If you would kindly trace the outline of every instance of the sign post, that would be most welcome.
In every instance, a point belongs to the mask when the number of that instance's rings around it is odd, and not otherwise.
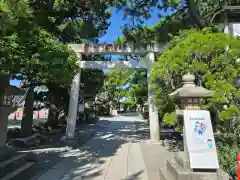
[[[203,110],[184,110],[184,121],[185,127],[184,125],[186,136],[186,142],[189,155],[190,167],[192,169],[219,169],[219,165],[216,148],[215,141],[213,133],[212,125],[209,111]]]
[[[195,85],[195,75],[188,73],[182,77],[183,82],[183,86],[175,91],[169,95],[175,102],[178,106],[176,109],[177,119],[181,124],[183,120],[183,134],[184,152],[176,152],[174,159],[167,160],[167,168],[160,171],[160,179],[173,179],[194,180],[200,179],[203,180],[229,180],[229,175],[225,172],[220,169],[217,154],[215,142],[211,120],[209,111],[201,110],[200,99],[204,99],[212,97],[214,92],[203,87]]]

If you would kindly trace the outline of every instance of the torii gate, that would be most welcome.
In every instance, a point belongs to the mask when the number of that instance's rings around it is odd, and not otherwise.
[[[150,125],[150,134],[151,140],[156,141],[160,141],[160,128],[158,118],[158,112],[156,106],[156,99],[154,91],[151,89],[150,80],[150,76],[152,68],[152,64],[154,63],[155,59],[155,53],[160,53],[166,48],[166,44],[151,44],[144,47],[140,47],[136,48],[134,45],[130,45],[124,44],[125,45],[107,44],[68,44],[74,51],[79,59],[78,63],[80,69],[85,68],[97,68],[101,69],[114,68],[143,68],[147,69],[148,96],[149,111]],[[77,114],[79,93],[80,79],[80,70],[75,76],[71,88],[71,92],[70,96],[69,105],[67,124],[65,138],[66,140],[70,139],[74,139],[76,122]],[[102,55],[111,54],[128,55],[132,54],[141,55],[145,55],[146,59],[144,63],[136,61],[82,61],[82,54],[89,55]]]

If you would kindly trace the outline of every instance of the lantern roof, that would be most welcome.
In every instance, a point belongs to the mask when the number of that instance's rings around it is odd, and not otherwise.
[[[183,87],[179,88],[172,93],[168,95],[173,99],[184,98],[188,97],[191,98],[197,97],[198,98],[208,98],[213,96],[213,91],[211,91],[205,88],[200,86],[196,86],[194,82],[195,80],[195,76],[189,73],[182,77],[182,79],[184,83]]]

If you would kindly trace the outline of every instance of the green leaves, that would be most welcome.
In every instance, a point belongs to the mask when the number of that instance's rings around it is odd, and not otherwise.
[[[239,148],[230,146],[227,142],[221,143],[222,139],[217,139],[217,142],[218,156],[221,168],[223,168],[225,171],[229,173],[229,175],[235,178],[237,178],[236,175],[236,158],[239,152]]]
[[[236,77],[240,72],[240,67],[236,60],[240,55],[239,51],[237,51],[240,44],[239,40],[235,38],[231,38],[223,33],[214,33],[202,31],[191,30],[184,32],[184,36],[180,36],[181,38],[173,42],[171,48],[158,57],[158,61],[154,64],[154,69],[152,73],[153,82],[160,77],[172,85],[171,86],[159,87],[158,99],[161,99],[169,93],[173,92],[174,88],[181,87],[181,76],[188,72],[194,73],[197,78],[197,83],[200,77],[204,78],[204,86],[214,91],[215,92],[214,97],[210,100],[213,106],[217,107],[218,117],[219,119],[224,120],[235,117],[239,113],[239,109],[234,108],[236,105],[237,90],[235,86]],[[224,110],[223,108],[223,104],[227,104],[229,108]],[[232,45],[227,52],[225,50],[228,45]],[[162,102],[160,104],[166,104],[169,102]]]
[[[152,80],[157,93],[157,105],[160,112],[164,115],[163,122],[168,125],[173,125],[176,127],[179,125],[176,119],[175,111],[173,102],[167,96],[182,85],[181,76],[189,72],[194,74],[196,78],[196,83],[214,91],[214,96],[206,103],[205,101],[201,101],[201,107],[210,111],[212,115],[212,122],[215,122],[214,128],[216,128],[219,135],[216,136],[216,140],[218,148],[218,153],[221,166],[226,171],[232,176],[236,176],[234,163],[237,151],[239,153],[240,117],[240,110],[237,106],[238,103],[239,91],[236,87],[236,80],[240,73],[240,63],[237,61],[240,56],[239,48],[240,42],[238,38],[230,37],[223,33],[214,33],[209,30],[211,29],[199,31],[192,29],[193,30],[184,31],[178,36],[171,41],[171,47],[161,55],[159,56],[153,68],[152,76]],[[157,83],[159,78],[164,82]],[[225,154],[229,151],[228,155]],[[201,79],[202,83],[199,83]]]
[[[222,111],[220,112],[219,116],[221,120],[229,120],[230,117],[230,121],[234,118],[235,118],[240,114],[240,110],[239,109],[236,105],[232,104],[231,103],[230,107],[228,107]]]
[[[88,94],[91,98],[95,96],[99,92],[102,87],[104,83],[104,74],[103,70],[97,69],[82,69],[81,72],[81,82],[83,86],[81,88],[81,93],[79,94],[83,93]]]
[[[106,77],[104,86],[103,90],[108,91],[110,99],[115,100],[119,100],[123,97],[128,96],[136,104],[141,104],[141,105],[145,103],[147,99],[147,94],[146,75],[146,71],[143,69],[117,69],[109,72]],[[128,89],[123,90],[118,88],[128,83],[131,85]]]
[[[176,125],[177,121],[177,117],[176,112],[171,112],[173,113],[166,113],[163,118],[164,125],[165,124],[172,126]]]
[[[106,31],[109,25],[107,21],[111,14],[106,10],[110,7],[108,1],[92,0],[87,1],[71,0],[64,1],[60,0],[56,1],[47,1],[45,0],[41,1],[35,0],[30,3],[32,8],[34,9],[34,20],[36,24],[45,29],[49,32],[53,34],[63,42],[68,43],[72,42],[76,42],[80,43],[84,40],[96,40],[97,37],[102,34]]]
[[[109,25],[105,22],[109,17],[109,13],[105,11],[108,7],[108,2],[92,1],[85,2],[73,1],[41,1],[35,0],[31,1],[23,0],[0,0],[0,18],[1,22],[0,29],[0,54],[5,62],[3,69],[8,72],[13,73],[20,73],[26,77],[28,81],[34,81],[55,82],[64,86],[70,86],[72,78],[78,69],[76,55],[61,42],[77,42],[81,43],[82,40],[89,41],[96,39]]]

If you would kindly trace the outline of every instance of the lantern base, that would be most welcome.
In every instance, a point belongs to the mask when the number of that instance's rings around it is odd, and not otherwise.
[[[220,169],[215,170],[211,169],[198,170],[194,170],[189,167],[189,161],[185,160],[184,152],[178,152],[174,158],[170,160],[167,160],[166,166],[164,169],[160,169],[160,172],[159,172],[161,180],[201,180],[205,179],[210,180],[229,180],[229,176],[227,173]]]
[[[66,138],[66,136],[63,136],[60,141],[66,145],[74,147],[78,146],[79,142],[79,139],[75,137],[73,138]]]
[[[182,166],[184,170],[188,171],[190,168],[190,163],[188,158],[186,158],[186,152],[176,152],[174,158],[178,164]]]

